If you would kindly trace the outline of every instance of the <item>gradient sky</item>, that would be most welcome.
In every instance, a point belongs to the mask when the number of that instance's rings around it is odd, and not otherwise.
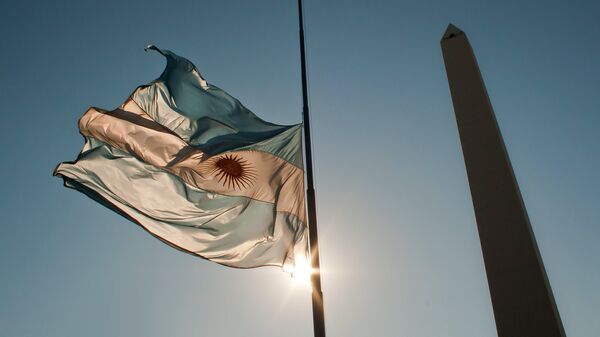
[[[568,337],[592,337],[600,331],[600,206],[600,132],[600,45],[600,1],[390,1],[305,1],[305,13],[326,318],[328,336],[496,337],[491,306],[466,175],[439,44],[449,21],[466,31],[476,53],[514,167]],[[131,223],[79,193],[62,187],[62,181],[50,175],[58,162],[74,160],[83,143],[75,124],[89,105],[111,109],[120,105],[135,87],[157,78],[166,63],[160,55],[142,51],[149,42],[191,59],[210,82],[230,92],[261,117],[283,125],[301,121],[301,104],[296,4],[293,0],[217,1],[4,1],[0,2],[1,150],[0,321],[0,336],[91,337],[120,336],[312,336],[310,291],[276,268],[231,269],[181,253],[165,245]]]

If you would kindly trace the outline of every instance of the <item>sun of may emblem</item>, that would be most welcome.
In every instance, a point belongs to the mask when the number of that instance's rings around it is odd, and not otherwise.
[[[216,179],[226,187],[240,190],[249,188],[254,182],[256,178],[256,171],[254,170],[249,162],[238,155],[232,154],[228,154],[211,159],[210,165],[211,169],[210,173],[215,175]]]

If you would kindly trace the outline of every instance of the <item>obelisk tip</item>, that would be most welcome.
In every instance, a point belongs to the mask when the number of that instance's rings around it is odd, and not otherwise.
[[[443,41],[444,40],[450,39],[454,37],[459,35],[464,34],[460,29],[451,23],[450,23],[447,28],[441,40]]]

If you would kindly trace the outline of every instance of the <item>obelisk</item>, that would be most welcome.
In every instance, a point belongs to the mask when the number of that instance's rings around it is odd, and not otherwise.
[[[469,183],[488,281],[498,337],[565,337],[564,330],[524,204],[513,171],[474,53],[464,32],[450,24],[441,41],[441,45]]]

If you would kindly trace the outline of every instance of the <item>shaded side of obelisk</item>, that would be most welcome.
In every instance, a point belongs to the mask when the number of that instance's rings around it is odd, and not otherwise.
[[[482,250],[496,324],[499,337],[565,337],[565,333],[529,220],[497,122],[474,54],[465,33],[450,24],[441,41],[441,45],[464,157]]]

